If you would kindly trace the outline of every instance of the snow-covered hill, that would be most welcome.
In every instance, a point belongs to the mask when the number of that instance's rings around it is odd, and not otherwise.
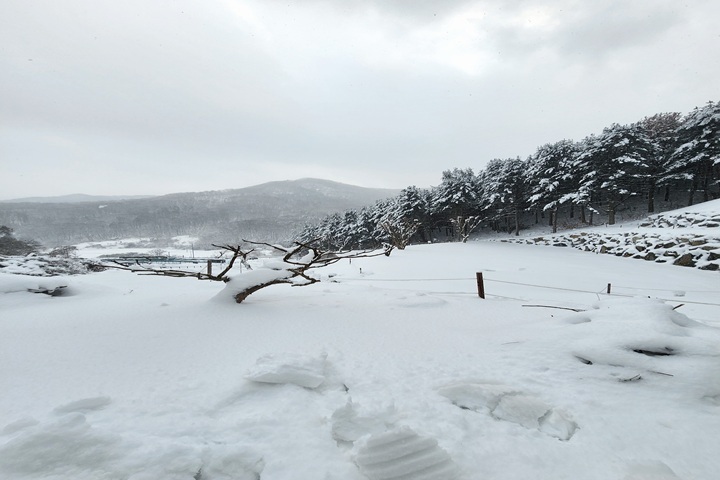
[[[501,240],[510,242],[561,247],[574,247],[588,252],[613,254],[619,256],[689,267],[716,271],[720,269],[720,199],[701,204],[651,216],[634,228],[621,231],[610,231],[594,228],[531,238],[507,239]]]
[[[67,295],[54,297],[27,292],[27,282],[39,282],[38,277],[0,274],[0,478],[19,480],[53,479],[206,480],[229,479],[295,480],[432,479],[582,479],[587,480],[714,479],[720,469],[717,445],[720,419],[720,288],[716,272],[680,268],[575,250],[495,242],[412,246],[391,255],[339,263],[318,272],[324,281],[301,289],[284,285],[260,290],[239,306],[223,296],[223,285],[191,279],[166,279],[113,271],[52,279],[67,284]],[[476,272],[484,273],[487,300],[476,294]],[[613,295],[604,294],[608,282],[613,284]]]

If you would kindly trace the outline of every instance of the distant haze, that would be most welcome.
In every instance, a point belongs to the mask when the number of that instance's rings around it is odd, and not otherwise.
[[[2,0],[0,12],[0,199],[64,195],[80,192],[95,195],[157,195],[180,191],[203,191],[243,187],[278,179],[316,177],[371,187],[437,186],[443,170],[455,167],[479,169],[492,158],[526,157],[542,144],[566,138],[578,140],[615,122],[630,123],[659,112],[686,112],[718,97],[720,2],[708,0],[616,0],[594,1],[570,0],[341,0],[240,0],[190,1]]]
[[[32,238],[48,246],[133,237],[155,238],[160,247],[173,236],[188,235],[198,238],[198,243],[236,242],[243,238],[267,241],[283,241],[289,239],[307,223],[311,223],[328,214],[370,205],[376,201],[397,195],[398,189],[371,189],[324,180],[310,178],[293,181],[271,182],[241,189],[182,193],[139,199],[94,200],[82,202],[68,202],[62,197],[56,199],[46,198],[46,203],[28,202],[0,202],[0,225],[6,225],[14,229],[18,236]]]

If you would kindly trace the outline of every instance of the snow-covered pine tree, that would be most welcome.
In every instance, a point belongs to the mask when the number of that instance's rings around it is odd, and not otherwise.
[[[557,213],[560,205],[573,200],[573,193],[577,191],[578,179],[574,174],[573,166],[578,150],[576,144],[570,140],[562,140],[554,143],[543,145],[528,159],[526,174],[528,180],[529,206],[537,208],[543,211],[549,211],[551,216],[550,221],[553,228],[553,233],[557,233]]]
[[[720,177],[720,102],[711,102],[703,107],[695,109],[684,118],[678,130],[678,134],[680,145],[673,153],[668,175],[677,179],[685,179],[690,183],[689,204],[693,204],[695,192],[699,189],[703,191],[703,202],[720,195],[717,188]]]
[[[642,192],[642,188],[647,177],[647,159],[651,151],[650,141],[642,128],[637,123],[630,125],[615,124],[604,129],[602,134],[583,143],[584,147],[577,159],[584,164],[585,173],[580,182],[579,197],[601,202],[608,216],[608,224],[615,224],[617,208],[629,198]]]
[[[667,201],[669,196],[670,181],[667,175],[671,157],[677,146],[677,131],[680,125],[681,114],[676,112],[669,113],[662,113],[647,117],[640,121],[640,127],[644,129],[650,143],[650,153],[645,159],[647,165],[646,178],[646,190],[648,202],[647,213],[653,213],[655,209],[656,188],[665,186],[666,190],[665,200]]]
[[[482,206],[486,213],[486,217],[494,223],[495,229],[499,230],[499,221],[504,219],[506,232],[514,230],[515,235],[519,235],[520,224],[519,219],[520,213],[525,207],[527,199],[527,180],[525,173],[527,167],[526,162],[517,157],[505,159],[494,159],[489,162],[480,176],[482,185]],[[509,224],[512,219],[512,226]]]
[[[440,225],[452,227],[451,219],[463,218],[480,213],[480,189],[478,180],[471,168],[463,169],[454,168],[443,172],[442,181],[432,192],[431,207],[431,214],[437,218]],[[458,241],[462,240],[462,233],[453,231],[452,234]]]

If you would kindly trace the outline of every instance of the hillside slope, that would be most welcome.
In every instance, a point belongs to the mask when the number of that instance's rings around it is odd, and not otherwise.
[[[660,263],[671,263],[675,265],[716,271],[720,269],[720,199],[649,216],[638,224],[618,231],[618,227],[610,231],[602,227],[583,229],[557,234],[523,238],[512,238],[500,240],[506,242],[563,247],[573,247],[585,251],[627,257]]]
[[[397,194],[396,190],[366,188],[318,179],[303,179],[293,181],[273,182],[241,189],[173,194],[150,198],[114,201],[94,201],[78,203],[0,203],[0,223],[15,229],[17,236],[36,239],[47,246],[130,237],[148,237],[162,239],[180,235],[191,235],[207,242],[237,241],[241,237],[275,241],[291,238],[294,230],[327,214],[352,208],[358,208]]]

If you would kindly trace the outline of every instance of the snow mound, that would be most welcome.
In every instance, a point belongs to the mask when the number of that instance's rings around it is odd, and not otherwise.
[[[54,409],[54,413],[61,413],[84,412],[98,410],[103,408],[113,402],[110,397],[102,396],[98,397],[86,398],[71,402],[67,404],[59,406]]]
[[[104,270],[104,267],[97,262],[91,260],[83,259],[53,257],[43,256],[33,254],[26,256],[4,256],[0,255],[0,272],[14,274],[48,277],[62,275],[81,275]]]
[[[245,374],[244,378],[248,380],[261,383],[282,384],[293,384],[303,387],[313,389],[318,388],[325,380],[325,374],[327,363],[327,355],[323,354],[318,357],[292,354],[285,354],[281,355],[264,355],[257,360],[256,365]]]
[[[34,292],[36,293],[61,291],[67,287],[70,283],[66,277],[43,277],[20,274],[7,274],[3,268],[0,272],[0,294],[6,293],[27,292]]]
[[[594,310],[581,314],[590,318],[590,322],[570,324],[583,335],[572,343],[572,354],[588,365],[600,364],[620,366],[669,375],[677,368],[686,373],[685,366],[689,360],[709,367],[713,358],[720,356],[720,330],[691,320],[660,301],[637,299],[611,299],[598,302]],[[720,379],[716,383],[720,386]]]
[[[439,447],[435,439],[419,435],[408,427],[402,427],[394,430],[369,436],[357,446],[355,461],[361,472],[371,480],[451,480],[458,477],[458,469],[446,451]]]
[[[92,427],[86,420],[85,416],[79,413],[74,413],[63,416],[55,422],[28,427],[20,431],[20,434],[5,444],[0,450],[0,472],[7,474],[2,478],[37,478],[56,475],[60,478],[105,478],[105,467],[120,457],[123,450],[121,437],[115,434],[100,431]]]

